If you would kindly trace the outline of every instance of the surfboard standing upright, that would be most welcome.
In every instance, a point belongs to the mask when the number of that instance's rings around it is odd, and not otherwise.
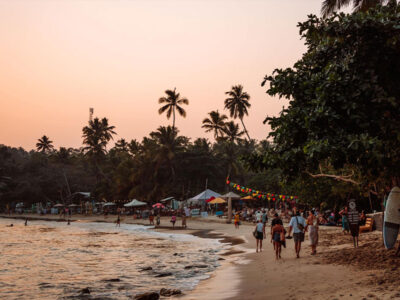
[[[400,187],[394,187],[391,191],[387,200],[385,211],[383,229],[383,236],[385,247],[388,249],[392,249],[395,245],[399,231],[400,227]]]

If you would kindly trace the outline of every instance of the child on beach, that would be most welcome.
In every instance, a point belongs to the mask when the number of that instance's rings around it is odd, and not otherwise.
[[[174,229],[176,220],[176,216],[174,215],[172,215],[170,223],[171,222],[173,226],[173,230]]]
[[[238,229],[239,229],[240,221],[240,217],[239,212],[236,212],[235,217],[234,215],[234,220],[235,228]]]

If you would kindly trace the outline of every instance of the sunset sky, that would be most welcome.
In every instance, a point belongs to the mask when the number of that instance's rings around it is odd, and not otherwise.
[[[276,68],[290,67],[301,56],[305,49],[303,42],[299,37],[297,23],[305,20],[310,13],[319,15],[322,0],[205,0],[201,1],[181,0],[156,0],[137,1],[111,0],[107,1],[93,0],[54,0],[0,0],[0,144],[23,147],[28,150],[33,149],[38,138],[45,134],[53,140],[56,147],[80,147],[82,142],[82,127],[86,125],[89,117],[89,107],[94,107],[94,116],[107,117],[112,125],[116,126],[117,138],[134,139],[140,140],[161,125],[168,125],[173,122],[158,114],[158,98],[164,95],[164,90],[175,88],[190,101],[186,119],[178,117],[176,123],[181,134],[194,138],[205,137],[212,139],[212,134],[206,134],[201,127],[201,122],[211,110],[223,111],[224,93],[235,84],[242,84],[251,97],[250,115],[244,121],[252,138],[262,139],[267,136],[269,128],[261,123],[267,115],[277,115],[286,101],[269,97],[261,85],[264,75],[269,74]]]

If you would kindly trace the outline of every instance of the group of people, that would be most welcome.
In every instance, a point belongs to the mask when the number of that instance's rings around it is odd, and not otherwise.
[[[271,228],[270,233],[271,237],[270,241],[273,243],[276,259],[281,259],[282,246],[286,248],[286,239],[294,238],[296,258],[300,257],[301,246],[304,241],[306,232],[308,232],[311,249],[311,255],[315,255],[317,253],[318,237],[318,228],[319,224],[318,219],[314,211],[310,210],[306,219],[302,216],[299,211],[294,211],[290,220],[288,233],[284,227],[282,220],[276,212],[271,222]],[[266,238],[266,226],[268,222],[267,214],[263,214],[258,219],[253,234],[256,240],[256,252],[261,252],[263,240]],[[235,227],[236,225],[236,217],[235,219]],[[265,218],[262,217],[265,215]]]

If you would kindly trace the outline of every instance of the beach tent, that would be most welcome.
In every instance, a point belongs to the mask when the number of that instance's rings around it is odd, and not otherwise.
[[[189,205],[197,205],[205,203],[205,201],[212,197],[216,197],[216,198],[221,196],[220,194],[213,191],[209,189],[206,189],[206,190],[197,195],[196,196],[189,199],[187,201]]]
[[[108,202],[103,205],[104,206],[112,206],[116,205],[116,204],[112,202]]]
[[[128,207],[134,207],[143,206],[147,205],[147,203],[134,199],[128,203],[123,206]]]
[[[169,197],[165,198],[159,201],[162,202],[167,202],[173,200],[175,200],[174,197]]]
[[[216,198],[207,203],[212,204],[219,204],[226,203],[226,201],[224,199],[220,198]]]
[[[241,196],[233,192],[229,192],[221,196],[221,198],[226,199],[230,198],[233,199],[240,199],[241,197]]]

